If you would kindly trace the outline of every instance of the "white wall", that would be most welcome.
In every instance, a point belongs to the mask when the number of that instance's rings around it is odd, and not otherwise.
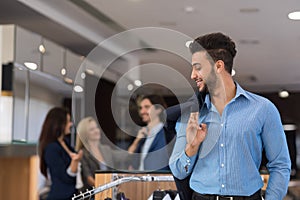
[[[2,87],[2,56],[3,58],[2,54],[3,50],[2,46],[3,42],[2,43],[3,38],[2,40],[3,36],[3,26],[0,26],[0,61],[1,65],[0,72],[0,90]],[[1,92],[0,94],[0,99],[1,97]]]
[[[3,95],[1,90],[2,86],[2,64],[6,64],[13,61],[14,54],[13,50],[14,46],[14,26],[12,25],[1,25],[0,28],[0,61],[1,65],[0,70],[0,143],[8,143],[11,141],[12,137],[12,126],[13,100],[12,96],[6,94],[6,96]]]

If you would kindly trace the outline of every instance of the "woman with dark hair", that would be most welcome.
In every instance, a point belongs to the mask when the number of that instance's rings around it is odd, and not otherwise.
[[[46,178],[51,180],[51,187],[47,199],[56,200],[69,200],[73,195],[76,191],[75,184],[76,186],[76,175],[78,167],[79,162],[82,156],[82,151],[76,153],[69,143],[65,138],[66,135],[70,134],[70,129],[72,125],[70,114],[65,109],[56,107],[50,110],[47,115],[43,124],[41,134],[39,140],[38,152],[40,159],[40,169],[42,173]]]

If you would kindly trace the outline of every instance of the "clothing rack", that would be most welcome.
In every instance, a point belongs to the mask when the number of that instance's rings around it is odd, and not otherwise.
[[[141,181],[142,182],[163,182],[170,181],[170,182],[174,181],[174,180],[173,176],[152,176],[148,175],[146,176],[138,176],[124,177],[111,182],[93,189],[91,190],[87,190],[87,191],[83,193],[81,192],[80,194],[76,195],[74,193],[74,198],[73,196],[72,200],[83,200],[89,198],[90,198],[94,195],[108,189],[127,182]]]

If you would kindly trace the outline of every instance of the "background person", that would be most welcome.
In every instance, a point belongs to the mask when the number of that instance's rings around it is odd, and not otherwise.
[[[76,178],[78,166],[80,160],[82,156],[82,150],[76,153],[69,143],[65,138],[66,135],[70,134],[70,129],[72,125],[70,114],[65,109],[56,107],[50,110],[47,115],[43,124],[41,133],[39,138],[39,142],[38,149],[40,160],[40,168],[41,172],[46,178],[51,180],[51,184],[50,191],[48,195],[47,199],[52,200],[69,200],[77,191],[75,187],[76,183]]]
[[[166,136],[163,128],[165,119],[164,109],[166,105],[162,97],[155,95],[148,95],[141,98],[140,102],[138,103],[139,111],[139,115],[142,119],[142,121],[148,125],[140,129],[136,138],[128,149],[129,153],[139,153],[134,157],[132,165],[133,169],[140,170],[140,171],[147,170],[169,170],[168,164],[169,156],[167,147]]]
[[[96,121],[93,117],[86,117],[81,120],[78,124],[77,128],[78,136],[76,140],[76,150],[83,150],[83,156],[81,160],[82,166],[82,178],[84,186],[82,189],[83,192],[87,189],[91,189],[95,184],[95,170],[111,170],[118,169],[122,166],[125,165],[127,166],[128,164],[123,164],[128,161],[128,153],[123,150],[116,150],[112,149],[109,145],[101,144],[101,131]]]

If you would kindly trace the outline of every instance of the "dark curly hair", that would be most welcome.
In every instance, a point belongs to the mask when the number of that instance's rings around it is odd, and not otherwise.
[[[210,55],[211,59],[209,59],[210,61],[214,63],[219,60],[221,60],[224,62],[226,71],[230,73],[231,74],[233,63],[233,59],[237,53],[235,44],[232,39],[222,33],[218,32],[219,33],[212,33],[201,36],[197,38],[190,44],[189,48],[192,54],[193,54],[200,51],[205,51]]]

